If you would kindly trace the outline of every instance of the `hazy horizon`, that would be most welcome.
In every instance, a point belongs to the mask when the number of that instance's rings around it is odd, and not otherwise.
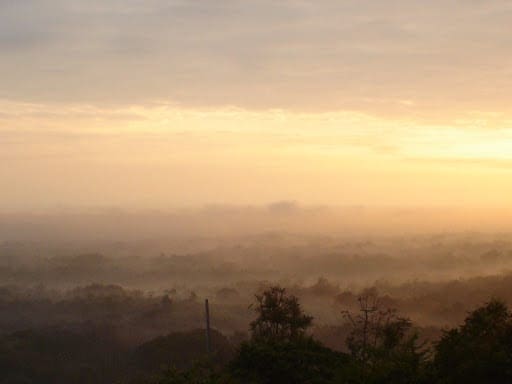
[[[231,244],[241,238],[268,234],[302,236],[306,239],[312,237],[354,238],[365,239],[386,237],[450,235],[476,233],[494,235],[512,234],[512,211],[500,208],[452,206],[348,206],[305,205],[290,201],[281,201],[263,205],[211,205],[161,209],[124,209],[120,207],[68,207],[56,209],[0,212],[0,242],[18,241],[27,242],[35,241],[76,244],[88,244],[92,247],[98,241],[135,243],[142,241],[165,242],[170,239],[218,239],[220,247],[223,241]]]

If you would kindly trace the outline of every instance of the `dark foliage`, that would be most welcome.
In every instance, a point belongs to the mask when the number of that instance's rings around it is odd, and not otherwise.
[[[310,338],[302,338],[297,340],[272,342],[266,341],[253,341],[242,344],[238,355],[232,363],[232,374],[243,383],[259,383],[263,384],[280,383],[301,384],[312,383],[330,383],[336,378],[340,369],[347,364],[348,356],[342,353],[332,351]]]
[[[459,327],[446,332],[435,348],[435,358],[433,364],[438,383],[484,383],[503,384],[512,382],[512,321],[511,314],[504,302],[493,300],[469,314],[464,323]]]
[[[46,329],[46,330],[18,332],[0,339],[0,383],[5,384],[32,384],[105,383],[111,383],[117,377],[124,367],[125,350],[108,335],[108,331],[95,329],[82,332],[60,329]]]
[[[235,350],[227,338],[219,332],[215,330],[211,330],[211,343],[213,350],[210,356],[207,355],[205,339],[205,330],[197,330],[193,331],[180,333],[172,333],[166,336],[160,337],[143,344],[136,349],[131,360],[140,371],[146,373],[157,373],[164,369],[175,369],[182,370],[192,368],[197,361],[207,359],[212,365],[219,366],[226,365],[234,356]]]
[[[352,379],[362,383],[398,383],[411,384],[423,381],[423,367],[426,360],[426,350],[419,345],[417,333],[412,330],[412,323],[409,319],[398,316],[395,310],[383,307],[382,302],[374,289],[366,292],[359,298],[360,308],[359,314],[344,313],[352,329],[346,340],[347,345],[351,353],[353,368],[351,372],[356,375]]]
[[[252,338],[237,345],[244,337],[227,338],[218,331],[212,331],[213,353],[206,354],[205,331],[174,332],[133,346],[120,336],[112,322],[50,327],[10,333],[0,337],[0,384],[103,384],[262,384],[279,383],[302,384],[384,384],[388,383],[407,384],[498,383],[512,383],[512,314],[504,302],[493,300],[469,314],[461,326],[446,331],[430,352],[420,342],[412,322],[387,306],[388,302],[376,295],[376,291],[368,291],[359,299],[359,311],[346,312],[346,344],[348,353],[334,351],[311,337],[307,332],[312,323],[312,317],[304,313],[296,296],[288,294],[282,287],[272,287],[256,297],[256,320],[251,324]],[[115,307],[120,301],[133,302],[122,290],[110,286],[108,290],[93,288],[77,292],[75,296],[86,296],[85,302]],[[171,304],[157,302],[151,302],[152,309]],[[112,295],[120,297],[112,301]]]
[[[279,341],[288,341],[297,339],[303,336],[306,329],[310,327],[312,323],[313,317],[303,313],[297,297],[286,293],[286,289],[278,286],[273,286],[266,290],[261,294],[256,296],[257,304],[255,309],[258,315],[257,319],[251,323],[251,329],[253,333],[253,338],[256,339],[274,342]]]

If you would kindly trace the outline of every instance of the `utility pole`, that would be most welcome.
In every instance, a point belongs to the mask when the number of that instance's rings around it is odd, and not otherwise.
[[[360,304],[360,310],[363,314],[363,335],[362,358],[363,368],[362,373],[364,379],[366,376],[366,371],[368,359],[368,340],[369,326],[372,326],[371,321],[375,321],[370,319],[371,314],[377,311],[378,307],[378,299],[376,295],[366,295],[360,296],[358,300]]]
[[[210,324],[210,320],[209,303],[207,298],[205,301],[205,306],[206,326],[206,339],[207,353],[210,354],[211,352],[211,339]]]

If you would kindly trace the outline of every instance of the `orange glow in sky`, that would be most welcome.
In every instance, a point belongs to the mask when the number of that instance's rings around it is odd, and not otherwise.
[[[215,203],[258,204],[278,200],[294,200],[309,204],[364,205],[485,205],[509,206],[512,193],[512,52],[509,48],[512,3],[502,0],[473,2],[417,1],[400,2],[322,1],[140,1],[28,2],[3,2],[0,7],[0,210],[25,210],[67,206],[94,206],[98,205],[158,208]]]

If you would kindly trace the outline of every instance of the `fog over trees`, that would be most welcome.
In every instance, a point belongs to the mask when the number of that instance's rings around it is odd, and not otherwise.
[[[512,241],[506,231],[469,232],[465,231],[425,232],[411,230],[371,231],[312,230],[298,225],[309,218],[339,217],[326,208],[304,208],[291,203],[277,203],[267,207],[237,208],[213,207],[206,210],[175,214],[110,212],[72,214],[3,215],[0,249],[0,383],[103,383],[274,382],[319,383],[456,382],[493,377],[494,382],[507,382],[508,344],[512,298]],[[210,300],[212,355],[206,353],[204,299]],[[238,220],[255,216],[261,221],[255,228],[237,226]],[[469,362],[482,353],[482,364]],[[225,228],[214,226],[225,218]],[[67,237],[58,239],[61,230]],[[362,212],[354,207],[351,214]],[[205,234],[210,224],[212,234]]]

